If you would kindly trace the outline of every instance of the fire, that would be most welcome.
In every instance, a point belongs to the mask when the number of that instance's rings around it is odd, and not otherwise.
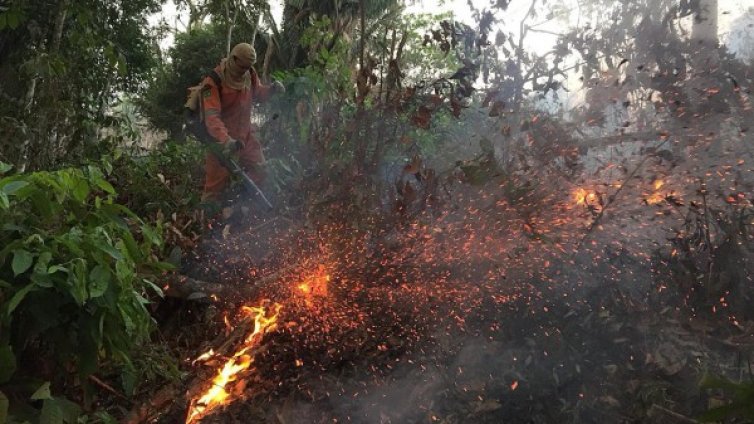
[[[574,193],[574,199],[577,205],[587,204],[593,203],[597,200],[597,196],[596,192],[587,190],[583,188],[578,188]]]
[[[326,297],[328,293],[328,286],[331,280],[331,278],[325,266],[319,265],[315,271],[305,278],[296,287],[299,293],[303,295],[306,302],[309,307],[313,298],[318,297]]]
[[[192,360],[192,365],[193,365],[199,362],[204,362],[208,360],[213,357],[215,353],[213,349],[208,349],[210,350],[197,357],[193,362]]]
[[[192,400],[186,423],[198,422],[216,408],[227,404],[238,396],[229,385],[238,379],[239,374],[247,370],[253,362],[253,355],[250,351],[258,345],[265,334],[274,330],[277,325],[277,321],[282,305],[275,303],[268,314],[267,308],[261,306],[257,307],[242,306],[241,312],[253,320],[254,324],[253,330],[247,336],[242,347],[219,369],[217,374],[212,381],[211,387],[197,399]]]
[[[645,198],[646,203],[650,205],[654,205],[663,202],[665,198],[665,194],[660,191],[665,184],[663,180],[659,179],[653,182],[653,186],[654,192],[649,194]]]
[[[282,304],[276,303],[270,308],[259,306],[241,306],[240,314],[253,323],[253,327],[236,353],[231,356],[218,370],[209,387],[203,394],[192,399],[186,420],[186,424],[195,423],[200,421],[218,407],[227,405],[241,396],[245,387],[246,371],[250,369],[254,361],[254,350],[260,343],[264,335],[276,329],[278,316],[282,308]],[[301,294],[308,308],[312,306],[314,298],[326,297],[328,293],[328,288],[331,278],[325,266],[319,264],[314,271],[301,278],[299,283],[293,285],[295,294]],[[212,349],[195,359],[194,363],[207,360],[218,355]],[[225,315],[224,320],[226,327],[230,328],[229,321]],[[303,362],[297,361],[297,366],[302,366]]]

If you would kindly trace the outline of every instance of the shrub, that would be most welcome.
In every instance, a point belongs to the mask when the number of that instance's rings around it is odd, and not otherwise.
[[[160,222],[150,226],[126,207],[115,202],[116,192],[99,167],[87,166],[56,171],[11,175],[0,179],[0,386],[13,379],[15,383],[33,378],[55,379],[85,377],[95,372],[104,360],[111,365],[130,366],[130,352],[149,336],[153,321],[146,306],[153,295],[161,295],[161,290],[148,278],[169,269],[169,265],[159,261],[154,253],[162,243]],[[0,163],[0,176],[9,171],[10,166]],[[25,386],[14,383],[10,393]]]

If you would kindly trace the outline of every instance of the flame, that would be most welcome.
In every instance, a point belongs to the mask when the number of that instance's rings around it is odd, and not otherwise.
[[[193,365],[199,362],[204,362],[208,360],[213,357],[215,353],[213,349],[209,349],[209,350],[198,357],[193,361],[192,360],[192,365]]]
[[[665,184],[664,180],[658,179],[653,184],[654,192],[646,196],[645,200],[647,204],[652,205],[657,204],[663,202],[666,197],[664,193],[660,192],[661,189]]]
[[[596,192],[587,190],[583,188],[579,188],[574,191],[573,197],[577,205],[587,204],[595,202],[597,200],[597,196]]]
[[[253,362],[253,356],[248,352],[258,345],[264,335],[276,328],[278,315],[283,305],[275,303],[269,315],[266,308],[261,306],[253,307],[243,306],[241,312],[254,321],[253,331],[249,333],[240,349],[219,369],[217,374],[212,381],[211,387],[197,399],[191,401],[188,415],[186,420],[187,424],[197,422],[208,415],[211,411],[219,406],[226,405],[238,395],[228,391],[230,384],[237,380],[240,373],[247,370]]]

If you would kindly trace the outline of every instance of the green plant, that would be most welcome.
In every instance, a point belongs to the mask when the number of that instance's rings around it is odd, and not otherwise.
[[[749,422],[754,421],[754,381],[736,383],[726,378],[707,374],[705,375],[700,383],[701,389],[717,389],[722,391],[731,396],[730,402],[724,405],[712,408],[700,415],[699,419],[705,422],[714,422],[732,418],[743,418]]]
[[[204,148],[195,142],[180,144],[167,142],[141,156],[125,154],[117,156],[112,162],[113,170],[111,180],[118,193],[117,201],[145,219],[154,218],[159,211],[166,215],[185,212],[195,207],[199,201],[203,172]]]
[[[133,370],[130,354],[135,347],[148,339],[153,321],[146,307],[150,297],[163,295],[149,277],[170,269],[169,265],[158,260],[155,253],[162,244],[161,224],[149,225],[126,207],[115,202],[116,191],[97,166],[13,175],[0,178],[0,319],[0,385],[14,381],[2,388],[11,399],[28,398],[28,390],[22,382],[41,378],[55,383],[77,381],[86,386],[86,377],[97,371],[103,362]],[[10,172],[10,166],[0,163],[0,175]]]

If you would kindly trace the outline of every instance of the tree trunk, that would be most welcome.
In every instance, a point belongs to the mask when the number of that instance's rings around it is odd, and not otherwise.
[[[233,3],[234,9],[233,13],[231,18],[229,0],[224,2],[227,27],[226,44],[226,57],[230,56],[232,37],[233,30],[238,13],[239,7]]]
[[[706,47],[713,48],[718,48],[718,0],[699,0],[698,7],[694,14],[694,19],[691,39],[696,43],[703,43]]]
[[[727,112],[728,109],[720,92],[718,22],[718,0],[699,0],[695,10],[692,30],[690,63],[691,67],[690,78],[687,84],[686,91],[692,104],[690,106],[696,112],[705,114],[710,111]]]

